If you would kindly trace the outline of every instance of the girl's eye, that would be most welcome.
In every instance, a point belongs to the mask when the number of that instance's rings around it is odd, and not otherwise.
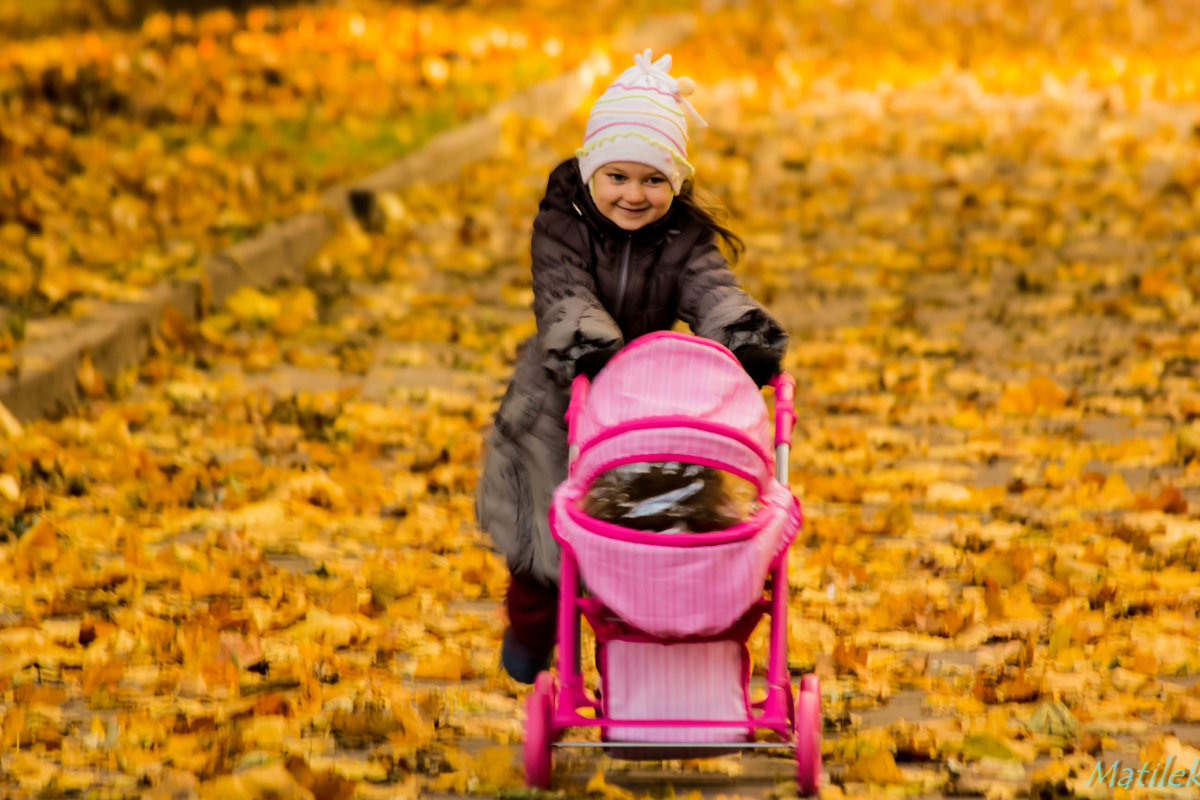
[[[607,177],[614,182],[620,182],[624,180],[626,176],[618,174],[610,173]]]
[[[652,177],[647,179],[647,183],[654,185],[660,185],[664,179],[659,177]]]

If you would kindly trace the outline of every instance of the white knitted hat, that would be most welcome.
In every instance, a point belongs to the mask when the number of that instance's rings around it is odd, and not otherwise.
[[[694,84],[688,77],[674,78],[669,74],[672,62],[669,54],[652,63],[651,49],[634,56],[635,65],[621,74],[594,104],[587,123],[583,146],[576,151],[583,180],[588,183],[596,171],[605,164],[617,161],[640,163],[657,169],[667,177],[675,194],[679,193],[682,183],[694,174],[694,169],[687,159],[687,109],[703,127],[704,122],[684,98],[694,90]]]

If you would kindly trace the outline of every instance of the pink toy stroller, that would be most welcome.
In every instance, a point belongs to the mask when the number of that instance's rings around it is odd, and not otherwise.
[[[528,699],[524,760],[529,785],[549,788],[553,747],[602,747],[616,758],[663,759],[708,756],[752,748],[794,748],[800,792],[815,794],[821,770],[819,688],[815,674],[802,677],[798,701],[794,698],[786,661],[787,550],[802,523],[800,504],[787,487],[787,465],[794,414],[794,381],[788,375],[775,376],[775,459],[771,459],[768,411],[759,392],[730,351],[710,340],[665,331],[642,337],[618,353],[593,382],[577,377],[567,415],[571,458],[568,478],[556,489],[549,515],[550,528],[562,548],[558,621],[557,684],[551,672],[541,672]],[[696,534],[663,534],[635,530],[589,517],[579,506],[591,482],[604,471],[627,463],[679,461],[714,467],[749,481],[758,492],[759,512],[726,530]],[[747,640],[765,612],[771,619],[765,700],[750,702]],[[601,687],[593,696],[584,690],[580,660],[580,614],[595,631]],[[599,743],[558,741],[567,728],[590,726],[602,730]],[[755,742],[757,728],[776,732],[784,742]]]

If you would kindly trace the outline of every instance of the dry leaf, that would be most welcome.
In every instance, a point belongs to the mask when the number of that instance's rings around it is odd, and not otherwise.
[[[906,782],[903,774],[898,767],[892,754],[885,750],[877,750],[870,755],[861,757],[850,764],[845,773],[845,781],[850,782],[856,782],[881,785],[894,784],[902,784]]]
[[[107,384],[105,378],[94,366],[89,353],[85,352],[80,355],[76,375],[79,386],[86,396],[93,398],[101,398],[106,396],[108,392]]]

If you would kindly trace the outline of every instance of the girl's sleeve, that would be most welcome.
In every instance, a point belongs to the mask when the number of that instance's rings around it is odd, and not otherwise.
[[[681,271],[678,289],[679,304],[678,317],[689,325],[696,335],[719,342],[735,353],[750,375],[761,387],[778,370],[787,347],[788,337],[780,324],[753,298],[743,290],[711,235],[706,235],[691,249],[685,268]]]
[[[598,298],[596,284],[583,256],[590,248],[579,221],[558,210],[543,208],[534,220],[532,243],[532,286],[540,352],[542,363],[561,387],[568,387],[578,372],[594,374],[604,362],[624,344],[621,330]]]

